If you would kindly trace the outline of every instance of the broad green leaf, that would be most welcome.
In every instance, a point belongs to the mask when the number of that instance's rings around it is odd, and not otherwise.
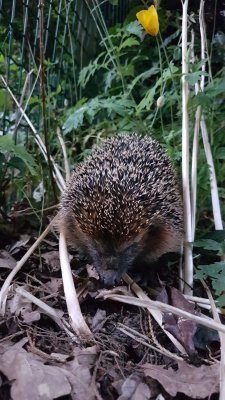
[[[193,86],[198,82],[201,80],[201,76],[203,75],[204,76],[208,76],[208,73],[206,72],[201,71],[197,71],[189,74],[186,74],[185,77],[186,81],[192,86]]]
[[[225,261],[219,261],[221,262],[216,262],[212,264],[206,265],[200,265],[196,267],[196,272],[194,276],[194,278],[199,279],[204,279],[208,277],[215,278],[223,272],[225,275]]]
[[[214,240],[210,239],[202,239],[198,241],[195,241],[194,243],[194,247],[198,247],[202,248],[206,250],[213,251],[217,252],[218,255],[220,255],[224,254],[225,242],[225,241],[221,242],[220,243]]]
[[[7,135],[0,137],[0,152],[4,154],[5,153],[10,153],[11,155],[16,157],[23,161],[23,162],[26,166],[32,175],[36,175],[37,173],[37,165],[34,160],[33,156],[29,153],[27,151],[24,146],[25,145],[15,145],[11,136],[10,135]]]
[[[15,145],[14,150],[14,154],[23,161],[32,175],[36,175],[37,173],[37,165],[35,161],[34,160],[33,156],[29,153],[27,151],[23,145]]]
[[[14,143],[11,136],[9,135],[3,135],[5,136],[0,136],[0,151],[1,153],[12,152],[14,151],[15,144]]]

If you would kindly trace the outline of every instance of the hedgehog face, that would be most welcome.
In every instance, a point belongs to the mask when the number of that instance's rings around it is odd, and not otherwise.
[[[138,253],[138,245],[136,242],[122,248],[112,245],[106,249],[105,243],[103,244],[98,242],[90,246],[89,243],[89,253],[92,259],[93,264],[97,271],[100,277],[103,286],[109,288],[114,286],[119,283],[123,273],[127,271],[132,266],[135,259]]]

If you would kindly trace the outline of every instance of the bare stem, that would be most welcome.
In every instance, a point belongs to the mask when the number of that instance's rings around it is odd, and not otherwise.
[[[39,29],[39,33],[40,55],[40,85],[42,104],[42,113],[43,127],[45,142],[47,158],[48,167],[49,171],[49,175],[52,187],[55,200],[57,203],[57,199],[56,188],[55,183],[53,175],[52,164],[49,150],[48,135],[47,127],[46,112],[46,98],[45,83],[44,60],[44,50],[43,35],[44,27],[43,29],[44,23],[44,17],[43,13],[44,5],[44,0],[39,0],[39,4],[38,6],[40,10],[40,15],[39,22],[40,24]]]
[[[192,248],[191,244],[192,240],[191,211],[190,193],[189,162],[189,132],[188,109],[188,100],[189,96],[188,83],[186,79],[186,75],[188,72],[188,68],[187,35],[187,25],[188,0],[185,0],[182,4],[183,9],[182,28],[182,175],[183,191],[184,213],[184,222],[185,238],[184,249],[184,277],[185,283],[184,292],[187,294],[192,294],[193,280],[193,267]]]
[[[67,308],[71,321],[71,325],[75,332],[78,336],[82,336],[87,339],[90,339],[92,336],[91,332],[88,327],[82,315],[77,295],[73,280],[72,274],[69,262],[68,254],[64,234],[60,231],[59,246],[59,252],[61,268],[63,283],[64,291],[66,300]]]

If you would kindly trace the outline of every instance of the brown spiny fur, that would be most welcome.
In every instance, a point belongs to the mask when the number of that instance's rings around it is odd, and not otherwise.
[[[87,253],[98,271],[106,286],[114,285],[120,278],[122,273],[131,267],[136,257],[141,255],[149,260],[154,260],[166,252],[178,250],[182,236],[183,228],[182,204],[174,171],[169,160],[157,142],[148,137],[141,137],[136,134],[121,134],[105,141],[101,146],[94,149],[91,155],[77,167],[71,178],[61,199],[59,218],[59,224],[69,242]]]

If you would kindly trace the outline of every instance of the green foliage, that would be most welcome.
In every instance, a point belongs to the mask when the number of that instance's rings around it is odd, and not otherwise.
[[[225,288],[225,261],[216,261],[212,263],[204,265],[197,265],[197,271],[195,275],[195,279],[209,279],[215,292],[216,300],[219,306],[225,306],[224,286]],[[217,231],[209,232],[206,237],[200,240],[194,242],[194,248],[206,257],[211,258],[218,258],[218,256],[223,259],[225,252],[225,230],[219,230]]]
[[[215,292],[216,297],[216,301],[219,306],[224,306],[225,304],[224,288],[225,286],[225,261],[220,261],[222,262],[217,262],[207,265],[200,265],[197,267],[197,271],[195,275],[195,279],[210,279],[213,288]]]
[[[74,58],[67,52],[62,53],[63,59],[52,61],[51,57],[45,59],[47,124],[49,135],[50,151],[59,165],[63,168],[62,152],[55,133],[58,127],[63,127],[71,167],[88,154],[93,144],[102,138],[120,131],[135,131],[153,136],[160,142],[174,162],[179,172],[181,160],[181,128],[182,124],[181,93],[181,37],[180,14],[176,12],[168,12],[163,6],[159,7],[160,32],[162,37],[151,37],[145,33],[134,15],[143,7],[141,3],[130,9],[124,23],[109,27],[101,11],[101,7],[95,6],[92,11],[97,27],[96,31],[101,32],[96,55],[87,63],[85,53],[80,54],[80,59],[76,58],[78,41],[67,38],[65,42],[74,52]],[[209,132],[216,169],[220,198],[225,199],[224,179],[225,173],[224,121],[225,105],[224,101],[225,83],[225,69],[223,65],[224,53],[224,34],[218,32],[212,45],[211,69],[206,68],[204,93],[195,94],[194,85],[199,82],[202,75],[201,69],[207,60],[200,61],[199,40],[197,33],[195,46],[196,62],[192,65],[190,53],[189,58],[191,71],[185,78],[191,87],[188,105],[190,132],[194,132],[195,112],[198,105],[202,107]],[[5,161],[8,167],[6,176],[12,177],[11,173],[16,167],[25,187],[28,174],[38,179],[34,174],[38,170],[34,160],[26,150],[24,145],[28,143],[29,129],[22,123],[16,133],[16,146],[11,140],[9,134],[14,133],[15,105],[5,89],[0,89],[0,108],[4,113],[4,117],[1,121],[0,131],[8,134],[2,139],[11,141],[7,148],[0,142],[0,150],[1,172],[5,174]],[[199,140],[197,217],[199,230],[196,234],[200,237],[213,226],[208,171],[201,136]],[[0,56],[0,72],[5,76],[10,75],[10,86],[18,99],[27,75],[26,70],[20,67],[21,49],[14,40],[11,48],[12,56],[9,64],[5,56],[8,52],[7,30],[4,24],[0,31],[4,40],[4,52]],[[38,83],[29,101],[27,114],[42,135],[41,102]],[[215,238],[208,238],[206,242],[198,242],[199,250],[221,255],[223,249]],[[63,44],[64,32],[63,24],[59,28],[57,42]],[[47,167],[41,155],[38,165],[47,177]],[[58,15],[53,6],[52,17],[52,25],[56,23]],[[189,20],[195,30],[197,18],[193,13]],[[119,0],[110,0],[115,12]],[[72,26],[71,15],[68,15],[68,26]],[[38,71],[34,65],[33,82]],[[222,211],[225,216],[225,202],[222,202]],[[84,67],[79,70],[78,65],[83,60]],[[40,156],[37,151],[36,160]]]
[[[195,247],[202,248],[206,250],[212,251],[216,253],[216,255],[222,256],[221,255],[225,254],[225,241],[221,242],[217,242],[216,240],[208,239],[202,239],[198,241],[195,241]]]
[[[7,161],[8,167],[12,166],[17,169],[21,170],[26,166],[31,174],[32,175],[36,175],[37,171],[37,165],[34,160],[34,159],[31,154],[27,152],[27,151],[23,145],[15,145],[13,140],[11,136],[10,135],[6,135],[1,137],[0,138],[0,154],[4,155],[5,159],[7,158]],[[4,167],[4,163],[3,161],[3,165]]]

